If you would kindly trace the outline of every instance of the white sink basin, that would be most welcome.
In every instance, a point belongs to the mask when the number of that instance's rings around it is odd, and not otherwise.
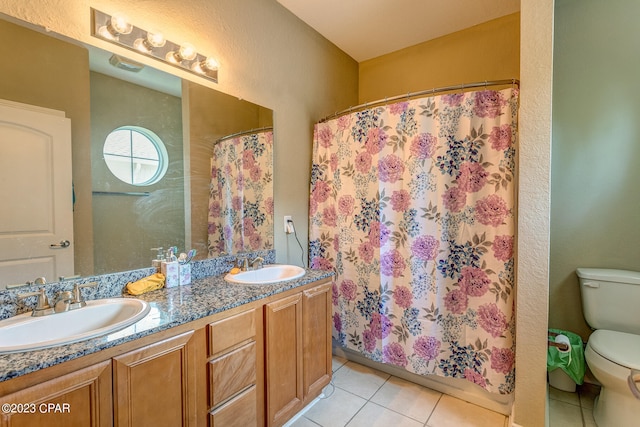
[[[81,341],[110,333],[124,328],[140,320],[148,314],[150,307],[148,303],[141,300],[129,298],[112,298],[88,301],[86,306],[75,310],[38,317],[32,317],[30,312],[0,321],[0,354],[27,351],[48,348]]]
[[[224,278],[227,282],[242,284],[269,284],[273,283],[293,280],[304,276],[305,270],[299,266],[291,265],[284,265],[274,264],[272,265],[266,265],[259,269],[241,272],[236,274],[227,274]]]

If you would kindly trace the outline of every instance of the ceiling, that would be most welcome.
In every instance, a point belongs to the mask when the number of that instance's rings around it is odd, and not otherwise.
[[[520,11],[520,0],[320,0],[316,1],[304,0],[276,0],[282,5],[357,61],[360,62],[451,33],[503,16]]]

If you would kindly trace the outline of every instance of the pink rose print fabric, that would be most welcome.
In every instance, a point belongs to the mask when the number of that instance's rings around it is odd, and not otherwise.
[[[273,248],[273,185],[272,180],[273,160],[273,131],[259,133],[221,140],[215,144],[211,164],[211,179],[208,222],[208,247],[209,257],[218,256],[222,252],[231,253],[269,249]],[[323,139],[331,142],[332,134],[322,134]],[[328,210],[328,218],[333,213]],[[325,209],[336,209],[330,206]]]
[[[341,345],[376,361],[396,366],[421,375],[437,375],[465,380],[494,393],[510,394],[514,387],[514,219],[518,89],[512,88],[499,91],[486,90],[415,99],[353,113],[315,125],[310,194],[310,265],[314,268],[333,269],[336,274],[333,289],[333,338]]]

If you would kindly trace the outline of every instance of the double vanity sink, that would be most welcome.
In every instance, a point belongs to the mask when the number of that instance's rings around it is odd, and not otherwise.
[[[151,309],[150,303],[140,298],[106,298],[87,302],[85,307],[69,311],[38,317],[32,317],[31,312],[22,314],[0,321],[0,354],[22,352],[50,348],[83,341],[113,333],[134,324],[148,315]],[[223,278],[227,283],[246,285],[268,285],[295,280],[304,276],[306,271],[298,266],[288,265],[266,265],[262,268],[228,275]]]
[[[55,304],[38,318],[26,313],[0,321],[0,404],[33,403],[44,402],[66,404],[73,398],[72,411],[60,414],[61,423],[53,422],[54,415],[11,412],[2,416],[12,425],[87,425],[88,420],[98,420],[95,427],[121,425],[170,425],[281,426],[318,396],[331,379],[331,344],[332,272],[274,265],[226,276],[227,260],[215,260],[205,264],[196,264],[198,277],[189,285],[161,289],[134,297],[119,297],[124,283],[144,277],[148,271],[124,273],[125,277],[99,279],[100,287],[86,306],[62,311],[66,284],[52,284],[47,293],[56,295]],[[15,301],[16,291],[7,290],[5,295]]]
[[[304,276],[305,270],[299,266],[274,264],[275,265],[266,265],[263,267],[258,269],[245,271],[235,274],[230,273],[225,276],[224,280],[231,283],[240,284],[271,284],[284,281],[294,280]]]
[[[49,348],[81,341],[113,332],[124,328],[140,320],[148,314],[150,310],[149,304],[142,300],[130,298],[110,298],[88,301],[85,307],[70,311],[38,317],[32,317],[31,312],[18,315],[0,322],[0,354]]]

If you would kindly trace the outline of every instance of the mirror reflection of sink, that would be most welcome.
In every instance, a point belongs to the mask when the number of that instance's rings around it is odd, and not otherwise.
[[[275,264],[271,265],[266,265],[256,270],[245,271],[235,274],[228,274],[223,278],[228,282],[242,284],[269,284],[297,279],[305,275],[305,270],[299,266],[291,265],[286,265]]]
[[[109,298],[89,301],[85,307],[66,312],[39,317],[32,317],[30,312],[0,321],[0,354],[36,350],[77,342],[107,334],[124,328],[140,320],[148,314],[150,307],[146,301],[130,298]]]

